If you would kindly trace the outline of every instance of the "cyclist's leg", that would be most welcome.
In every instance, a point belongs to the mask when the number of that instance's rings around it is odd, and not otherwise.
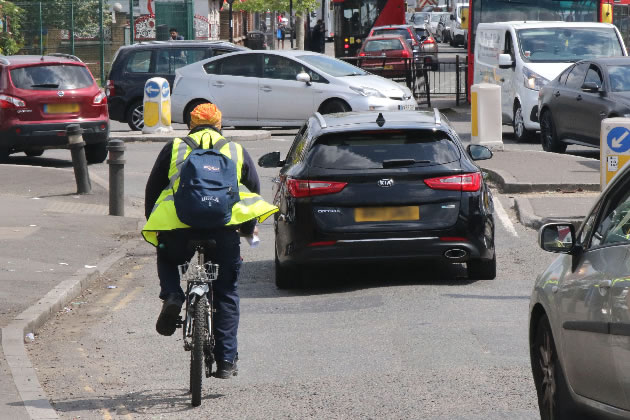
[[[219,266],[219,277],[213,284],[213,301],[216,311],[214,317],[214,330],[216,346],[214,350],[216,362],[226,361],[233,364],[237,358],[237,333],[239,321],[239,297],[237,291],[237,282],[241,264],[240,251],[240,238],[237,232],[225,228],[217,232],[217,247],[214,260]]]

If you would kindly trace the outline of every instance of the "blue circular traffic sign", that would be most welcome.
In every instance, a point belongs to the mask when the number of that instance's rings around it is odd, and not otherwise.
[[[630,148],[630,130],[625,127],[616,127],[609,131],[607,138],[607,143],[609,148],[613,151],[618,153],[622,153],[627,152]]]
[[[155,82],[154,81],[150,81],[146,83],[145,88],[145,92],[147,96],[147,97],[152,98],[157,97],[160,93],[161,90],[159,85]]]
[[[164,82],[162,85],[162,96],[163,98],[167,98],[169,96],[170,92],[168,81],[164,81]]]

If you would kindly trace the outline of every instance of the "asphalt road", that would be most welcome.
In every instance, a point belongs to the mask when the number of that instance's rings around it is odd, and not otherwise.
[[[240,284],[242,318],[239,334],[239,376],[226,382],[212,378],[205,381],[202,407],[191,409],[187,392],[189,355],[183,349],[180,335],[168,338],[157,335],[154,328],[160,305],[153,247],[139,240],[136,250],[50,321],[28,347],[34,365],[49,397],[62,419],[161,418],[268,418],[537,419],[535,394],[529,366],[527,335],[528,301],[537,268],[545,266],[554,256],[537,249],[535,232],[518,225],[509,211],[511,198],[495,193],[495,203],[504,218],[497,218],[498,277],[493,281],[467,281],[463,265],[355,266],[340,269],[321,267],[309,272],[306,288],[279,292],[273,284],[273,233],[270,221],[260,226],[262,243],[257,249],[242,245],[243,265]],[[162,143],[132,143],[127,145],[126,188],[129,200],[142,201],[145,180]],[[244,144],[255,159],[267,151],[278,150],[286,154],[295,131],[275,132],[271,140]],[[264,197],[271,199],[271,179],[278,171],[260,168]],[[67,151],[51,151],[35,161],[60,166]],[[107,169],[105,164],[89,166],[91,172],[105,178]]]

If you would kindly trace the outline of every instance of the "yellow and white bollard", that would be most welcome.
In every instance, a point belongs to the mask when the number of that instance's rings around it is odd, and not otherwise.
[[[471,116],[472,134],[471,143],[484,145],[492,150],[503,150],[502,131],[501,92],[501,87],[497,85],[486,83],[475,84],[471,88]]]
[[[607,118],[601,121],[600,140],[600,182],[602,191],[611,180],[630,159],[630,118]]]
[[[170,88],[167,80],[159,77],[149,79],[145,84],[144,93],[143,113],[144,115],[144,127],[142,131],[146,134],[159,133],[166,133],[172,131],[171,122],[171,109]]]

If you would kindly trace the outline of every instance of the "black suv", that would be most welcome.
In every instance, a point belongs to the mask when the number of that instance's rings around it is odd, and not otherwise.
[[[132,130],[141,130],[144,124],[143,115],[143,103],[144,87],[147,80],[153,77],[162,77],[168,80],[172,90],[176,69],[201,60],[223,54],[247,49],[224,41],[152,41],[121,47],[114,57],[107,82],[107,92],[110,119],[122,122],[127,122]]]

